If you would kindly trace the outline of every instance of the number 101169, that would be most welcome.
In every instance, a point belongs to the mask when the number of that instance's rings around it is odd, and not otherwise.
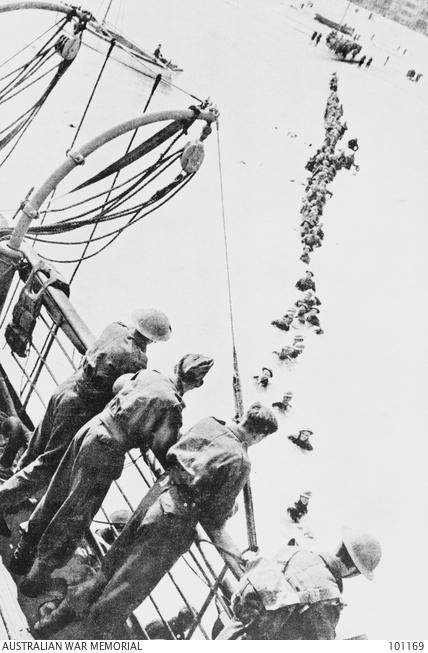
[[[389,641],[389,651],[420,651],[424,650],[424,641],[413,641],[415,642],[409,641]]]

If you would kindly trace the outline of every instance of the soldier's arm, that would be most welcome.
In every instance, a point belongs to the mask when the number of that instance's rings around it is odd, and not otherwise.
[[[154,454],[163,467],[166,468],[167,464],[166,457],[169,449],[177,442],[182,424],[182,414],[180,406],[175,406],[166,411],[165,417],[161,425],[156,431],[151,448]]]
[[[305,639],[316,640],[332,640],[336,638],[336,627],[340,617],[341,607],[340,601],[321,601],[311,605],[309,609],[302,614],[302,631],[305,635]]]
[[[226,530],[224,523],[221,527],[206,526],[202,523],[211,540],[218,550],[223,559],[232,571],[236,578],[241,578],[243,574],[243,570],[241,560],[242,559],[240,550]]]

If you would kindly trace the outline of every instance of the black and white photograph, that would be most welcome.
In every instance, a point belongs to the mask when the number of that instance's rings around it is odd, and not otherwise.
[[[428,639],[427,566],[428,347],[426,329],[428,209],[428,0],[78,0],[0,0],[0,650],[143,651],[158,639],[170,650],[176,640],[214,641],[301,640],[310,652],[321,639],[374,651],[423,651]]]

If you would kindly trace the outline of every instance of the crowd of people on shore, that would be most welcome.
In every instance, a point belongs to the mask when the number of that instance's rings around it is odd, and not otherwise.
[[[326,36],[326,43],[331,52],[335,54],[339,58],[344,61],[357,64],[360,69],[365,64],[366,69],[370,67],[373,62],[373,57],[367,57],[367,55],[363,55],[357,60],[357,55],[361,54],[362,48],[361,44],[357,43],[356,39],[346,38],[335,30],[333,30]]]

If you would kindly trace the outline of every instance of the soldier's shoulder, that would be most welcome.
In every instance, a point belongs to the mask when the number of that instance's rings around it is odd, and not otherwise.
[[[215,430],[220,432],[224,430],[226,426],[226,422],[216,417],[212,416],[209,416],[202,418],[195,423],[191,430],[210,431]]]
[[[128,326],[124,323],[119,321],[114,322],[110,323],[102,330],[100,335],[97,340],[102,339],[106,337],[125,332],[128,332],[129,330]]]
[[[172,379],[161,373],[156,370],[149,370],[143,369],[138,374],[136,378],[138,384],[139,382],[147,394],[166,404],[179,406],[183,406],[183,401],[178,393],[177,388]]]

